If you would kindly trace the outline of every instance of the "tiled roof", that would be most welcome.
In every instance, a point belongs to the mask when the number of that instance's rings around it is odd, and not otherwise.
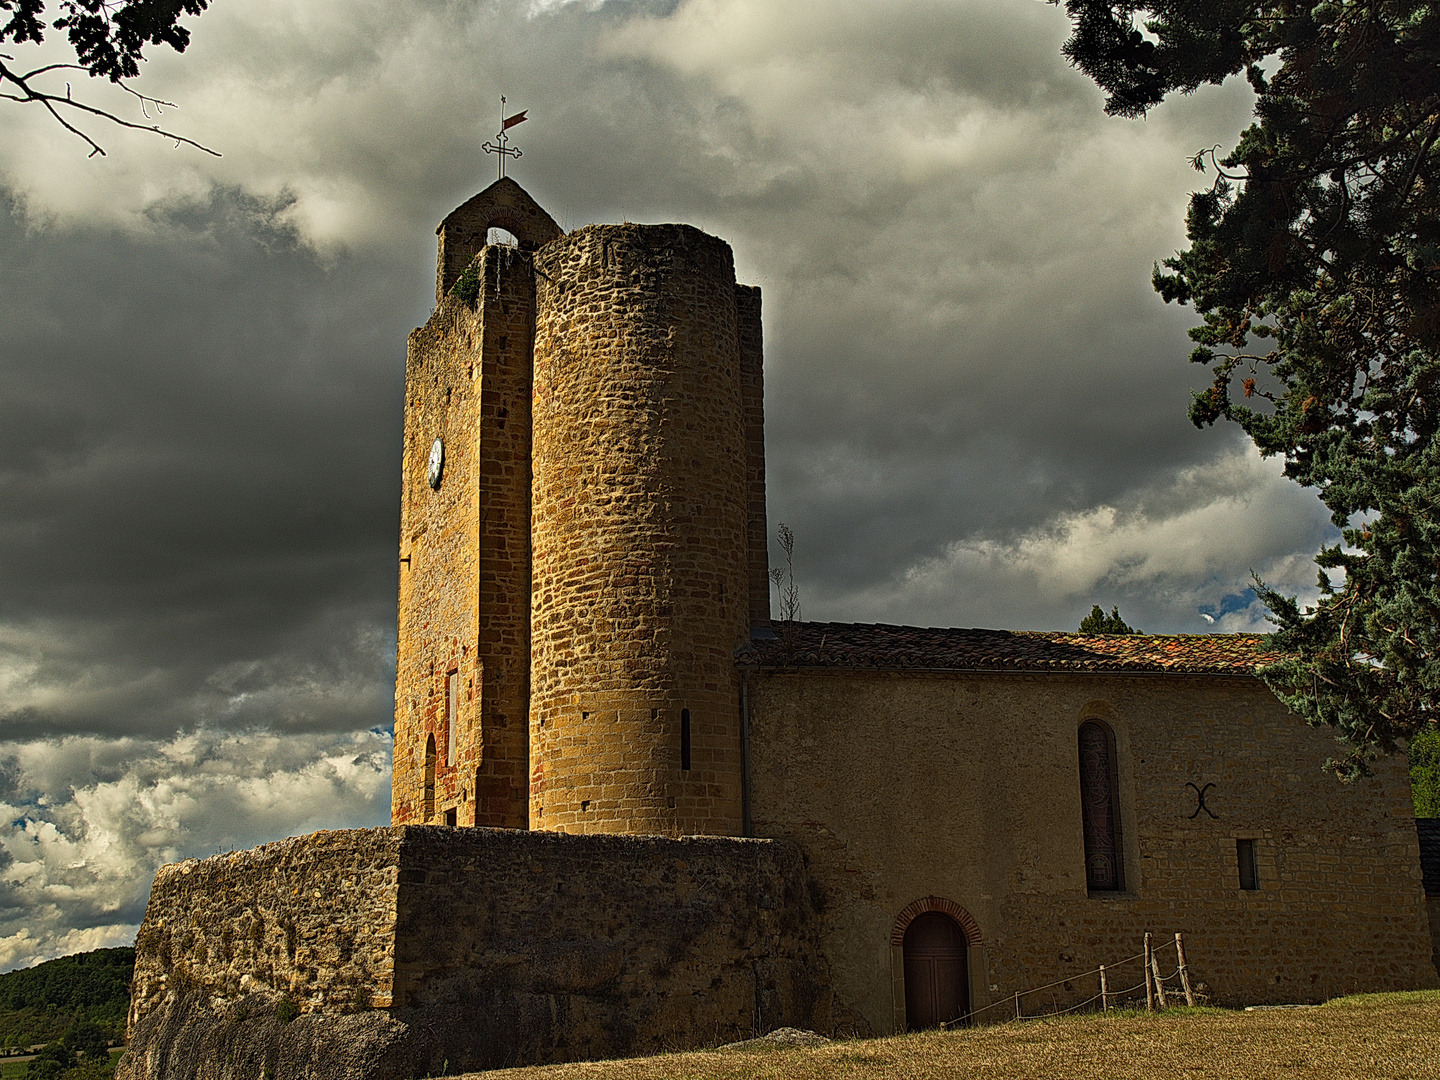
[[[743,657],[759,663],[762,667],[871,669],[890,670],[1086,671],[1250,674],[1259,665],[1280,659],[1280,654],[1266,649],[1263,635],[1222,634],[1208,635],[1086,635],[1072,633],[907,627],[881,624],[775,623],[775,640],[754,640]]]
[[[1420,851],[1424,891],[1431,896],[1440,896],[1440,819],[1416,819]]]

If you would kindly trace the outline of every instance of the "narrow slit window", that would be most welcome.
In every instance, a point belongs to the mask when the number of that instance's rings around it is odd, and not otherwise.
[[[1081,724],[1078,734],[1084,852],[1087,889],[1092,892],[1122,891],[1124,887],[1114,738],[1107,725],[1093,720]]]
[[[458,671],[452,670],[446,676],[446,715],[447,733],[446,766],[453,766],[456,760],[458,715]]]
[[[1237,860],[1240,890],[1255,891],[1259,889],[1258,872],[1256,858],[1255,841],[1251,839],[1236,839]]]
[[[691,751],[691,718],[689,709],[682,709],[680,724],[680,747],[681,767],[682,771],[690,771],[692,758]]]
[[[435,801],[436,749],[434,736],[432,732],[427,738],[425,753],[423,784],[423,807],[424,821],[428,823],[434,817]]]

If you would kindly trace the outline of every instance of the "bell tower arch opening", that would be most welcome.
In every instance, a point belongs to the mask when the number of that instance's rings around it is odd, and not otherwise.
[[[521,251],[532,252],[565,234],[549,214],[515,181],[507,177],[497,181],[452,211],[438,226],[437,303],[442,302],[471,261],[490,241],[492,231],[503,231],[511,236]]]

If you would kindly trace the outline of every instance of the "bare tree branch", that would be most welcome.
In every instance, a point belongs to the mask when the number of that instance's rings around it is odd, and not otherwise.
[[[79,64],[50,64],[22,74],[13,71],[0,60],[0,85],[12,84],[20,93],[0,93],[0,98],[21,103],[39,103],[65,128],[77,136],[91,147],[89,156],[106,156],[105,150],[93,138],[70,122],[57,110],[57,106],[64,106],[105,119],[123,128],[151,132],[176,141],[176,145],[185,144],[220,158],[220,153],[194,140],[155,125],[136,124],[107,111],[72,98],[69,82],[63,96],[49,93],[32,86],[29,80],[38,75],[61,69],[87,70]],[[158,116],[162,106],[177,107],[172,103],[145,95],[117,80],[115,84],[140,100],[143,114],[149,119],[148,105],[154,105]],[[13,57],[1,53],[4,59],[13,61]]]

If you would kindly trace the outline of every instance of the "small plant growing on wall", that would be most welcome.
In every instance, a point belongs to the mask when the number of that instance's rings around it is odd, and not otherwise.
[[[786,566],[771,569],[770,574],[779,594],[779,616],[782,621],[792,622],[800,620],[801,607],[798,587],[795,582],[793,570],[793,554],[795,543],[795,536],[792,530],[782,522],[777,529],[777,538],[786,560]]]
[[[473,262],[462,273],[456,281],[450,293],[472,308],[476,303],[479,294],[481,281],[476,267]]]

